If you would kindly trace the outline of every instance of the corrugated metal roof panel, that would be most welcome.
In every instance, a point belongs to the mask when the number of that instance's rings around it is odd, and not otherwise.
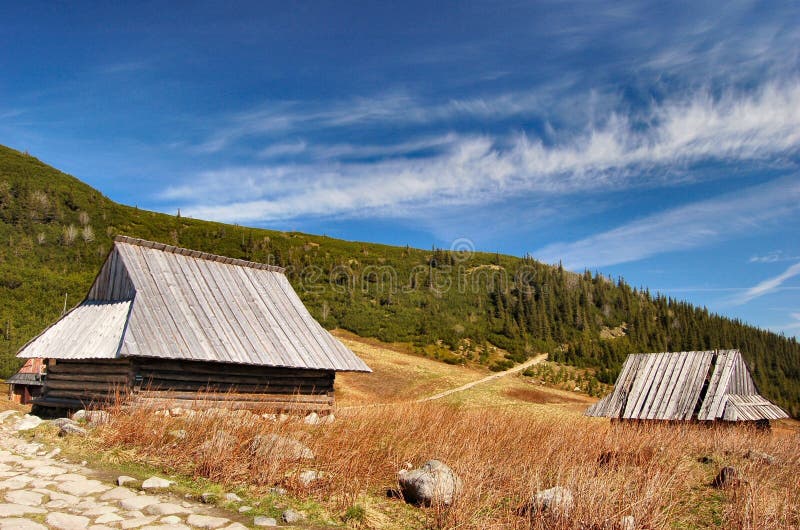
[[[17,357],[28,358],[78,359],[97,358],[118,358],[119,351],[132,301],[114,302],[87,301],[76,307],[22,348]]]
[[[123,341],[121,356],[137,356],[342,371],[371,371],[366,364],[314,320],[299,298],[280,268],[126,238],[118,238],[115,247],[137,292],[130,318],[131,336]]]

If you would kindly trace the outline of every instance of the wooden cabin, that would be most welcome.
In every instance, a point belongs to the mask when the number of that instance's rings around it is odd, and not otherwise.
[[[760,395],[739,350],[715,350],[688,352],[640,354],[629,355],[622,368],[613,392],[589,408],[585,415],[630,420],[759,422],[787,418],[787,413]]]
[[[9,397],[10,401],[20,404],[30,404],[32,400],[40,395],[44,381],[44,363],[42,358],[32,358],[27,360],[21,369],[4,382],[8,385]]]
[[[329,411],[334,403],[334,382],[336,371],[370,372],[367,365],[319,324],[306,309],[280,267],[250,262],[118,235],[85,300],[19,350],[18,357],[46,359],[47,379],[34,405],[72,409],[119,400],[161,406],[201,407],[218,406],[265,410]]]

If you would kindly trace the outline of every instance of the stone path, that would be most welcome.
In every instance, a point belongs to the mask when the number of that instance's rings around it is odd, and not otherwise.
[[[27,441],[18,436],[18,428],[37,423],[35,417],[24,417],[3,411],[0,415],[0,529],[43,530],[49,528],[62,530],[85,529],[95,530],[136,528],[144,530],[169,529],[247,529],[244,524],[213,514],[209,506],[179,498],[167,493],[146,493],[104,481],[94,472],[85,466],[71,463],[59,458],[57,449],[49,452],[41,444]]]

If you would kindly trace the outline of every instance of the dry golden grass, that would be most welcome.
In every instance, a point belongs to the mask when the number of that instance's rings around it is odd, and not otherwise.
[[[172,419],[143,410],[114,414],[114,420],[93,434],[107,449],[134,448],[141,459],[185,473],[203,476],[227,485],[250,484],[254,494],[266,492],[269,486],[280,484],[298,496],[311,496],[335,516],[356,504],[369,505],[373,527],[614,529],[622,515],[634,515],[638,528],[752,528],[783,529],[800,527],[800,501],[797,497],[800,468],[800,439],[797,434],[780,436],[744,427],[707,427],[696,425],[629,425],[567,415],[539,416],[519,413],[518,409],[463,408],[441,403],[424,403],[348,410],[329,426],[308,426],[299,421],[279,423],[248,414],[207,413]],[[400,500],[386,500],[385,491],[396,486],[396,473],[407,461],[417,466],[432,457],[446,461],[464,479],[464,493],[453,506],[415,510],[417,518],[397,515],[391,507]],[[523,517],[516,511],[535,491],[557,485],[569,487],[575,495],[575,506],[568,518]],[[277,434],[298,439],[313,449],[317,456],[313,463],[284,460],[275,455],[253,453],[249,442],[258,434]],[[719,491],[709,485],[722,465],[735,465],[745,482],[734,488]],[[311,468],[321,471],[324,477],[307,489],[295,477],[300,470]],[[778,460],[772,465],[744,457],[751,449],[771,454]],[[176,439],[168,433],[176,429],[186,430],[186,438]],[[609,463],[602,463],[602,453],[612,454]]]

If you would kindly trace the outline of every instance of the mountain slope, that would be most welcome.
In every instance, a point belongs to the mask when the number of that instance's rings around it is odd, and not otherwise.
[[[118,233],[234,257],[282,265],[306,305],[321,323],[385,341],[412,343],[420,353],[451,363],[477,362],[499,370],[545,350],[551,359],[594,369],[596,380],[612,382],[625,356],[630,352],[727,348],[742,348],[761,391],[796,416],[800,414],[800,345],[794,340],[706,312],[683,302],[660,297],[588,272],[580,275],[524,258],[492,254],[426,250],[338,240],[321,236],[249,228],[166,215],[117,204],[90,187],[28,155],[0,145],[0,373],[9,374],[19,363],[12,355],[24,343],[59,316],[65,304],[70,307],[81,301]],[[587,380],[587,388],[598,381]]]

